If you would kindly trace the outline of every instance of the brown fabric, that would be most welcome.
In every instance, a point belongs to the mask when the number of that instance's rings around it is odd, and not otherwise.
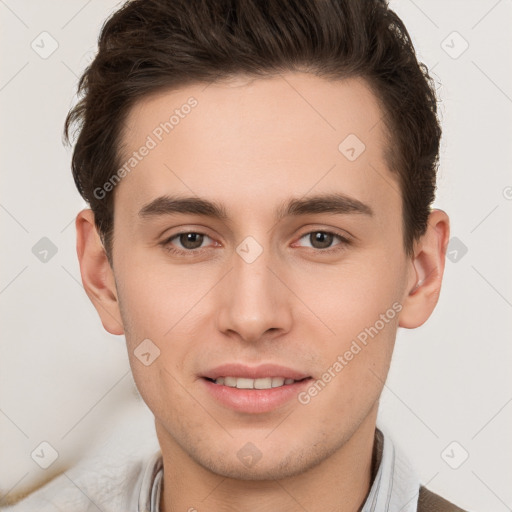
[[[381,431],[377,428],[375,429],[374,442],[372,451],[371,472],[371,483],[375,480],[381,461],[382,457],[383,447],[383,435]]]
[[[429,490],[423,486],[421,486],[419,492],[417,512],[467,512],[462,509]]]

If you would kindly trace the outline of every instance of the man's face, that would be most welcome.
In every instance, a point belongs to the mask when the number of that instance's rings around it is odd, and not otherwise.
[[[281,478],[302,472],[320,463],[344,444],[364,425],[375,421],[377,403],[390,362],[400,310],[414,276],[403,246],[401,196],[396,178],[385,165],[382,112],[366,84],[360,79],[331,82],[299,72],[276,78],[196,85],[146,98],[130,111],[123,140],[126,160],[151,137],[157,144],[115,188],[114,274],[132,370],[139,392],[154,414],[159,441],[168,452],[185,453],[197,463],[221,475],[249,479]],[[225,210],[226,218],[148,208],[145,215],[138,213],[156,199],[165,195],[177,198],[191,197],[213,202]],[[254,375],[262,387],[289,371],[310,379],[267,390],[238,389],[209,381],[206,376],[236,377]],[[344,198],[337,211],[307,208],[286,213],[288,202],[328,194]],[[155,129],[193,96],[198,102],[166,133]],[[286,368],[263,371],[260,366],[270,363]],[[233,363],[246,367],[217,370],[219,366]],[[143,339],[150,354],[139,358]],[[239,386],[252,385],[250,380],[236,381]],[[318,379],[317,392],[311,390]]]

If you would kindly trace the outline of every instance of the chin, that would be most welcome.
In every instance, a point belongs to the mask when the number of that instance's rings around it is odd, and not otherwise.
[[[196,462],[208,470],[220,476],[240,480],[255,481],[278,480],[299,475],[317,466],[329,456],[329,451],[324,447],[310,447],[293,450],[291,446],[282,456],[273,449],[271,455],[260,452],[253,443],[247,443],[237,451],[235,457],[225,460],[226,450],[217,456],[207,459],[203,457],[196,458]],[[280,449],[285,449],[283,444]]]

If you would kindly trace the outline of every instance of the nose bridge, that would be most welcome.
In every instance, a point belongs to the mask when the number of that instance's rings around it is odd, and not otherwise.
[[[235,331],[243,338],[247,340],[258,340],[268,329],[288,329],[291,315],[287,302],[286,292],[283,286],[270,269],[274,259],[270,251],[264,248],[253,237],[248,237],[237,246],[236,251],[233,255],[233,266],[224,284],[224,299],[219,312],[219,328],[224,331]]]

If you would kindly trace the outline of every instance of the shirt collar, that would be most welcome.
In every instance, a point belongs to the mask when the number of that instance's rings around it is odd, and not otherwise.
[[[376,427],[373,451],[373,482],[361,512],[416,512],[420,482],[418,476],[406,457],[393,443],[390,437],[380,429]],[[138,512],[160,512],[159,508],[163,474],[163,461],[160,449],[151,456],[147,463],[141,482],[138,504]]]
[[[378,460],[378,469],[373,480],[371,488],[361,512],[416,512],[420,482],[418,475],[404,454],[393,443],[389,435],[377,428],[375,433],[374,452],[374,460]]]
[[[163,474],[163,458],[160,450],[159,450],[150,457],[147,463],[141,480],[137,512],[160,512],[160,508],[159,508]]]

